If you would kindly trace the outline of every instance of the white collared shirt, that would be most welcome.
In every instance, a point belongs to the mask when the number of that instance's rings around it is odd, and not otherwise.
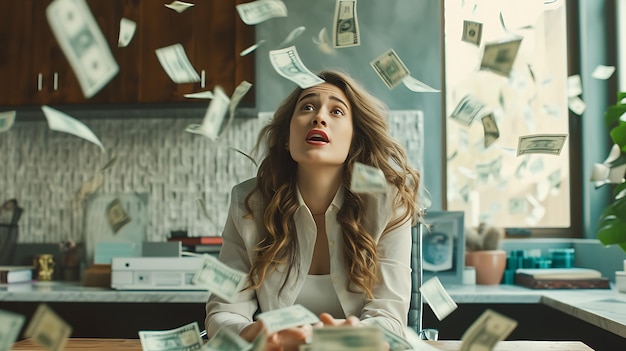
[[[393,217],[393,187],[385,194],[367,194],[367,209],[363,224],[377,244],[379,278],[373,289],[374,299],[368,299],[362,291],[351,292],[347,289],[350,281],[344,263],[342,230],[335,217],[343,203],[345,189],[341,186],[325,214],[325,221],[330,254],[330,275],[335,291],[346,316],[357,316],[363,324],[379,323],[401,336],[406,328],[411,292],[411,278],[410,257],[412,244],[410,222],[406,221],[400,226],[382,235],[384,229]],[[280,266],[272,273],[268,275],[259,288],[253,291],[247,290],[238,294],[232,303],[212,295],[206,305],[207,316],[205,322],[208,335],[213,335],[220,327],[227,327],[238,333],[252,322],[256,310],[269,311],[283,308],[293,305],[302,288],[311,264],[317,232],[317,227],[311,214],[298,191],[299,206],[294,215],[298,243],[300,264],[297,271],[294,266],[283,292],[279,294],[288,267]],[[256,254],[255,249],[264,232],[263,221],[264,206],[258,193],[250,200],[254,218],[243,218],[248,212],[245,206],[245,198],[255,186],[255,179],[251,179],[233,187],[228,218],[224,229],[220,260],[233,268],[243,272],[249,272]]]

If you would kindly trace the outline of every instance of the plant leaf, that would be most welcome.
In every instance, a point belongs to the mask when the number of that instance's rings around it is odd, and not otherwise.
[[[615,127],[610,130],[610,136],[614,143],[619,145],[622,152],[626,152],[626,124],[619,124],[619,125]],[[625,107],[625,111],[626,113],[626,109]]]
[[[605,113],[605,122],[608,127],[611,128],[616,124],[620,121],[619,120],[620,116],[626,112],[626,104],[622,105],[619,105],[615,104],[617,105],[612,105],[608,107]]]
[[[626,245],[626,222],[625,222],[618,218],[613,216],[608,216],[610,217],[603,218],[600,223],[597,232],[597,236],[600,242],[604,245],[620,244],[620,247],[622,243]]]

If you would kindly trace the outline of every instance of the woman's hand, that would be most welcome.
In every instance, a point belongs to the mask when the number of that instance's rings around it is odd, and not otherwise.
[[[320,319],[324,326],[357,326],[361,323],[358,318],[354,316],[350,316],[345,319],[336,319],[328,313],[320,313]]]
[[[265,351],[298,351],[299,345],[303,344],[312,337],[312,327],[308,325],[295,328],[291,328],[279,331],[271,334],[266,334],[265,329],[264,324],[260,321],[256,321],[247,326],[241,331],[240,336],[249,342],[253,342],[259,333],[264,333],[266,336],[266,344]]]

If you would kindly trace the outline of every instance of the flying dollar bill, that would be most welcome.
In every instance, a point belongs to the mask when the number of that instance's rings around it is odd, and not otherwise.
[[[24,333],[24,337],[31,338],[48,350],[55,351],[62,351],[72,331],[72,327],[69,325],[61,318],[46,304],[40,304],[36,310],[27,327]]]
[[[117,233],[120,229],[131,221],[131,219],[126,212],[123,207],[119,199],[115,198],[112,202],[107,205],[107,218],[110,225],[114,233]]]
[[[507,77],[509,76],[519,49],[522,39],[519,39],[515,39],[501,42],[490,43],[485,45],[484,51],[480,67],[481,70],[488,70],[494,73]]]
[[[62,112],[44,105],[41,108],[47,120],[49,128],[56,131],[68,133],[82,138],[95,144],[101,148],[102,152],[105,152],[103,145],[97,137],[86,125]]]
[[[235,297],[244,287],[247,282],[246,278],[247,274],[236,270],[229,267],[215,257],[208,255],[204,255],[204,260],[202,268],[193,275],[192,283],[208,290],[213,294],[229,302],[233,301]]]
[[[439,320],[442,320],[455,310],[457,309],[457,305],[450,296],[445,289],[437,276],[436,276],[423,283],[419,289],[425,299]]]
[[[331,55],[335,55],[336,53],[335,49],[330,45],[330,43],[327,32],[326,27],[323,27],[318,34],[318,36],[312,38],[313,43],[317,46],[319,50],[326,54]]]
[[[402,82],[404,78],[410,75],[409,71],[397,54],[393,49],[390,49],[369,63],[388,88],[392,89]]]
[[[90,98],[102,89],[118,72],[119,68],[102,33],[85,0],[53,0],[46,10],[46,16],[55,37],[71,66],[77,78],[85,97]]]
[[[498,127],[493,113],[491,113],[482,117],[481,120],[483,125],[484,137],[484,147],[487,148],[493,144],[500,136]]]
[[[186,94],[182,95],[186,98],[195,99],[213,99],[213,92],[211,91],[203,91],[199,92]]]
[[[262,39],[263,40],[260,40],[256,43],[245,49],[240,52],[240,56],[245,56],[251,53],[257,49],[265,43],[267,41]]]
[[[403,84],[410,90],[416,92],[440,92],[440,90],[431,87],[424,83],[409,75],[402,79]]]
[[[350,190],[355,193],[385,193],[387,190],[387,181],[383,172],[383,171],[375,167],[370,166],[357,162],[355,162],[352,172],[351,183]]]
[[[333,30],[333,39],[334,47],[337,48],[351,47],[360,45],[360,34],[357,15],[357,0],[337,0],[336,3]]]
[[[462,41],[470,43],[480,47],[482,37],[482,33],[483,23],[466,20],[463,20],[463,28]]]
[[[310,324],[314,324],[320,322],[319,318],[312,312],[299,304],[297,304],[284,308],[260,313],[257,317],[257,319],[262,321],[266,331],[269,334],[290,328]]]
[[[16,112],[14,109],[13,111],[9,111],[1,112],[0,115],[0,133],[8,131],[12,126],[13,125],[15,120]]]
[[[323,80],[311,72],[304,64],[300,58],[295,46],[291,46],[286,48],[270,51],[269,54],[270,60],[276,72],[285,78],[290,80],[304,89],[320,84],[324,82]]]
[[[200,333],[197,322],[193,322],[175,329],[162,331],[138,331],[142,348],[143,351],[177,351],[184,350],[186,351],[201,350],[203,346],[203,342],[200,336]]]
[[[301,36],[306,29],[306,27],[302,26],[300,26],[293,29],[281,43],[276,46],[279,47],[283,47],[292,42],[296,39]]]
[[[533,135],[520,136],[519,139],[517,152],[517,156],[533,153],[556,155],[559,155],[567,137],[567,134],[537,134]]]
[[[225,125],[221,130],[218,135],[222,135],[231,125],[235,115],[236,108],[242,99],[252,87],[252,84],[244,80],[236,87],[230,99],[229,107],[228,108],[229,116],[228,120]]]
[[[8,311],[0,310],[0,350],[9,350],[18,337],[25,319],[23,315],[14,313]]]
[[[493,350],[495,346],[499,341],[503,340],[514,330],[517,325],[516,321],[488,308],[466,331],[461,338],[461,351],[482,350]]]
[[[172,81],[178,84],[185,83],[200,82],[200,77],[190,62],[181,43],[179,43],[164,47],[154,50],[161,65]]]
[[[118,47],[127,47],[134,35],[136,30],[137,25],[136,22],[126,18],[121,18],[120,23],[120,27],[118,41]]]
[[[198,133],[207,137],[211,140],[216,140],[222,127],[222,125],[230,104],[230,100],[223,90],[220,86],[215,86],[213,94],[213,99],[209,105],[206,112],[202,123],[197,131]]]
[[[192,3],[185,2],[181,1],[172,1],[172,2],[168,4],[164,4],[164,6],[173,10],[179,13],[181,13],[185,11],[189,8],[195,5]]]
[[[258,0],[240,4],[235,6],[243,22],[248,25],[254,25],[276,17],[287,17],[287,9],[284,3],[279,0]]]
[[[483,112],[486,106],[477,98],[471,95],[465,95],[461,100],[456,107],[452,113],[450,117],[455,120],[464,125],[469,126],[471,125],[476,117]]]

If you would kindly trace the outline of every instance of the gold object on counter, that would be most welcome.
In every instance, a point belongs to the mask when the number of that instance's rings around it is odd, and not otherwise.
[[[37,280],[42,281],[51,281],[53,277],[55,265],[55,261],[52,254],[41,254],[33,256],[33,264],[35,268],[35,271],[37,275]]]

